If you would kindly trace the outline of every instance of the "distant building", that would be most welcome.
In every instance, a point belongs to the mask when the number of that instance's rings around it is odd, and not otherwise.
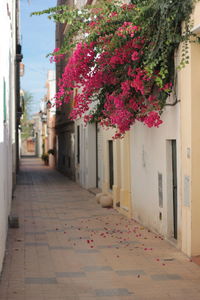
[[[36,156],[42,158],[42,156],[47,155],[48,155],[48,141],[47,122],[47,113],[46,100],[46,96],[44,96],[44,97],[41,101],[41,105],[40,103],[41,108],[39,112],[35,114],[34,113],[33,120],[34,124],[33,128],[35,141],[35,152]]]
[[[34,125],[33,130],[34,130],[35,148],[35,153],[36,157],[40,157],[41,159],[43,152],[43,139],[42,134],[43,136],[42,124],[41,117],[41,113],[37,113],[33,115],[33,119]]]
[[[27,126],[30,132],[29,136],[28,136],[25,138],[21,138],[21,135],[19,136],[20,140],[20,156],[35,156],[35,145],[34,128],[34,121],[32,120],[27,120],[26,122],[26,126]]]
[[[54,97],[56,92],[56,84],[55,71],[53,70],[49,70],[48,72],[46,84],[47,91],[46,98],[47,118],[47,126],[48,146],[49,162],[49,166],[54,168],[56,165],[56,153],[57,155],[56,146],[56,137],[55,130],[56,114],[56,110]]]
[[[56,108],[54,104],[54,98],[56,89],[55,70],[49,70],[47,75],[47,79],[46,83],[47,93],[41,101],[40,107],[40,111],[33,116],[33,123],[34,123],[33,127],[35,146],[35,154],[36,156],[46,160],[51,167],[55,168],[56,154],[56,143],[55,128]]]

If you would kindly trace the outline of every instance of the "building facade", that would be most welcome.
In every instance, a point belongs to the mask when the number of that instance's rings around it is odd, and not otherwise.
[[[128,133],[123,140],[118,141],[112,140],[115,133],[113,129],[105,130],[98,124],[89,124],[86,126],[82,118],[75,121],[75,159],[76,181],[85,188],[97,192],[102,192],[109,195],[113,198],[114,207],[119,211],[127,216],[131,216],[132,212],[130,176],[130,137]],[[82,7],[87,4],[92,4],[92,1],[85,1],[87,0],[80,1],[76,0],[74,4],[78,7]],[[123,2],[128,3],[128,0]]]
[[[34,131],[35,149],[35,153],[36,157],[40,157],[41,159],[43,152],[43,132],[42,128],[41,113],[37,113],[33,115],[33,119],[34,125],[33,129]]]
[[[111,128],[105,131],[96,124],[85,125],[82,119],[77,120],[73,125],[75,128],[74,132],[75,136],[71,142],[71,146],[75,147],[75,169],[76,181],[86,188],[91,189],[96,188],[113,197],[114,207],[127,216],[133,218],[154,232],[163,236],[189,256],[195,256],[200,255],[200,239],[198,230],[200,225],[200,191],[199,187],[200,169],[200,141],[199,132],[200,90],[198,82],[200,71],[200,45],[196,43],[189,43],[190,62],[184,69],[176,71],[177,83],[174,93],[167,99],[167,104],[162,115],[163,124],[158,128],[148,128],[144,124],[136,122],[122,140],[113,140],[114,132]],[[194,33],[200,36],[200,4],[197,3],[193,14],[194,22]],[[179,65],[181,57],[181,45],[175,55],[175,67]],[[76,1],[76,5],[80,7],[86,4],[86,1]]]
[[[130,132],[131,140],[131,176],[132,198],[132,217],[153,231],[162,235],[180,249],[187,255],[191,257],[200,255],[200,238],[199,234],[200,218],[200,191],[199,187],[200,169],[200,162],[199,111],[200,107],[199,104],[200,90],[198,80],[200,72],[200,45],[197,43],[189,43],[189,64],[184,68],[177,72],[176,96],[172,96],[168,100],[169,105],[166,107],[162,117],[163,123],[159,129],[148,129],[143,125],[138,123],[134,125]],[[197,3],[192,17],[194,24],[193,30],[195,34],[200,35],[200,4]],[[182,44],[175,56],[175,65],[178,65],[181,59]]]
[[[181,231],[181,250],[189,256],[195,256],[200,255],[200,238],[199,234],[200,218],[200,190],[199,186],[200,172],[200,137],[199,132],[200,120],[199,116],[200,102],[200,87],[198,79],[200,75],[200,45],[196,43],[191,43],[189,46],[189,52],[190,60],[188,65],[178,73],[178,96],[180,100],[180,110],[181,128],[180,133],[181,147],[180,151],[181,167],[180,177],[181,185],[181,208],[180,206],[181,221],[180,225]],[[197,2],[193,15],[194,28],[193,29],[194,33],[200,36],[200,3]]]
[[[56,163],[56,138],[55,131],[56,111],[56,106],[55,108],[54,98],[56,90],[56,86],[55,71],[53,70],[49,70],[48,72],[46,84],[47,92],[46,97],[47,117],[47,128],[48,146],[49,162],[49,166],[53,168],[55,167]]]
[[[130,132],[131,142],[130,141],[131,165],[132,206],[133,208],[132,217],[153,231],[159,233],[172,241],[176,244],[180,242],[180,162],[179,158],[180,148],[180,102],[176,105],[166,107],[162,116],[163,124],[158,128],[148,128],[139,122],[134,125]],[[173,96],[167,101],[173,104]]]
[[[0,184],[0,270],[1,272],[5,250],[8,222],[8,217],[10,213],[10,209],[13,189],[15,184],[16,172],[18,168],[19,149],[18,146],[18,130],[21,113],[20,100],[20,62],[22,58],[21,51],[21,47],[19,41],[19,2],[12,0],[2,0],[0,3],[0,34],[1,38],[0,57],[0,108],[0,167],[0,175],[1,179]]]
[[[56,109],[56,119],[55,123],[56,141],[56,166],[58,170],[65,174],[69,177],[74,180],[75,178],[75,132],[74,121],[70,120],[69,116],[71,109],[71,103],[63,105],[62,107]],[[56,48],[60,48],[64,37],[64,34],[67,29],[66,25],[64,24],[57,23],[56,28]],[[67,62],[67,58],[66,61],[62,60],[58,63],[56,63],[56,81],[58,82],[61,77]],[[74,2],[73,0],[58,0],[57,5],[65,4],[73,7]]]

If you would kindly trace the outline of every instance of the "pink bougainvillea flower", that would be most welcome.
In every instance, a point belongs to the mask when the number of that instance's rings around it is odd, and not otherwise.
[[[134,51],[131,57],[132,60],[134,61],[139,59],[139,53],[136,51]]]
[[[119,11],[112,10],[109,14],[105,15],[102,9],[96,9],[92,10],[93,16],[88,23],[88,39],[79,42],[69,58],[61,78],[58,83],[58,90],[55,96],[55,102],[57,107],[67,103],[72,103],[72,108],[70,116],[72,120],[82,117],[87,125],[88,122],[98,121],[102,127],[113,127],[117,129],[114,138],[121,138],[131,127],[137,121],[141,122],[150,127],[159,127],[162,123],[160,115],[161,107],[159,104],[159,98],[160,94],[167,94],[171,91],[172,85],[165,80],[162,86],[158,85],[160,77],[159,70],[153,71],[149,74],[142,63],[142,58],[144,53],[143,48],[147,42],[142,34],[141,27],[129,21],[123,22],[116,24],[120,9],[122,14],[127,14],[129,10],[134,10],[136,5],[130,4],[119,5]],[[52,61],[57,62],[65,57],[64,54],[60,54],[60,49],[56,47]],[[99,36],[91,42],[90,33],[100,34]],[[108,26],[104,31],[100,20],[104,20]]]

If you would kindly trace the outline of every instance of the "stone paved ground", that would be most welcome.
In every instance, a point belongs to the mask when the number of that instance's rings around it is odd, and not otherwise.
[[[196,300],[200,299],[200,268],[160,237],[150,232],[137,223],[122,216],[112,209],[103,209],[96,202],[93,195],[50,168],[44,167],[38,159],[24,159],[22,163],[22,169],[20,174],[13,204],[13,214],[19,214],[20,224],[20,229],[10,229],[8,235],[8,247],[0,287],[0,300],[7,300],[120,300]]]

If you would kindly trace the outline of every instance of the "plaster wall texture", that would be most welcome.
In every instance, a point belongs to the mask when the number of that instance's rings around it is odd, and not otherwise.
[[[200,25],[200,4],[198,1],[195,6],[195,8],[193,14],[193,26],[196,27]]]
[[[149,128],[138,122],[133,126],[130,132],[131,138],[130,150],[131,154],[131,176],[133,217],[147,227],[154,231],[164,235],[170,239],[173,235],[173,212],[172,179],[172,155],[171,151],[170,140],[177,140],[177,153],[178,198],[178,232],[180,232],[180,210],[179,193],[180,171],[179,153],[180,149],[179,142],[179,104],[175,105],[177,106],[167,107],[162,116],[163,124],[158,128]],[[160,173],[162,177],[162,194],[163,204],[159,206],[159,193],[158,176]]]
[[[179,85],[179,96],[181,99],[181,139],[182,149],[181,154],[182,170],[181,174],[182,186],[182,244],[182,250],[189,256],[193,256],[200,255],[200,238],[199,234],[200,222],[200,191],[199,187],[200,169],[200,137],[199,132],[200,120],[199,116],[200,106],[200,88],[199,84],[200,64],[200,44],[189,44],[189,51],[190,61],[186,68],[182,69],[179,73],[178,81]],[[197,3],[193,14],[194,24],[194,28],[200,27],[200,3]],[[199,36],[200,32],[196,32]]]
[[[181,175],[181,182],[183,183],[182,190],[182,249],[186,254],[191,255],[191,204],[190,206],[191,199],[191,150],[192,152],[191,145],[192,147],[191,134],[192,130],[191,123],[191,87],[191,60],[188,66],[179,73],[178,81],[179,87],[179,96],[181,99],[181,159],[182,166]],[[189,180],[189,193],[188,206],[184,205],[185,192],[184,191],[184,179],[186,175]],[[188,150],[190,153],[190,158],[187,154]]]
[[[14,116],[15,112],[15,101],[14,86],[15,88],[14,77],[15,39],[15,1],[10,0],[8,1],[2,0],[0,3],[0,28],[1,44],[4,47],[0,47],[0,66],[1,64],[0,73],[0,179],[1,177],[0,184],[0,272],[1,272],[5,249],[5,245],[7,232],[7,222],[10,209],[12,194],[12,189],[13,185],[12,180],[12,173],[14,172],[15,164],[15,159],[13,153],[15,142],[15,120]]]
[[[172,192],[170,192],[171,172],[169,165],[169,144],[167,145],[169,139],[177,139],[178,179],[178,245],[185,254],[192,256],[200,255],[200,239],[199,235],[200,221],[200,191],[199,187],[200,169],[200,142],[199,133],[200,121],[199,117],[200,105],[199,99],[200,95],[199,77],[200,71],[200,45],[191,43],[189,46],[189,54],[190,58],[188,66],[177,72],[177,96],[180,102],[176,107],[168,108],[163,116],[164,124],[158,129],[149,129],[138,123],[131,131],[131,157],[133,204],[133,216],[145,225],[162,234],[169,238],[172,236],[173,229],[171,225],[173,221],[171,212],[172,208],[170,199],[172,199]],[[197,3],[193,14],[193,24],[195,29],[195,33],[200,34],[200,3]],[[160,172],[163,176],[163,208],[159,208],[158,193],[158,182],[156,173]],[[181,45],[176,56],[177,62],[181,59]],[[160,211],[162,214],[162,220],[158,219]],[[180,121],[180,130],[179,127],[179,119]]]
[[[86,127],[82,119],[80,119],[76,121],[75,133],[76,139],[75,158],[76,156],[76,181],[83,187],[87,189],[96,188],[96,128],[95,124],[88,124]],[[78,125],[79,127],[79,143],[78,140]],[[79,158],[78,160],[78,156],[79,154]],[[78,149],[79,146],[79,151]]]

